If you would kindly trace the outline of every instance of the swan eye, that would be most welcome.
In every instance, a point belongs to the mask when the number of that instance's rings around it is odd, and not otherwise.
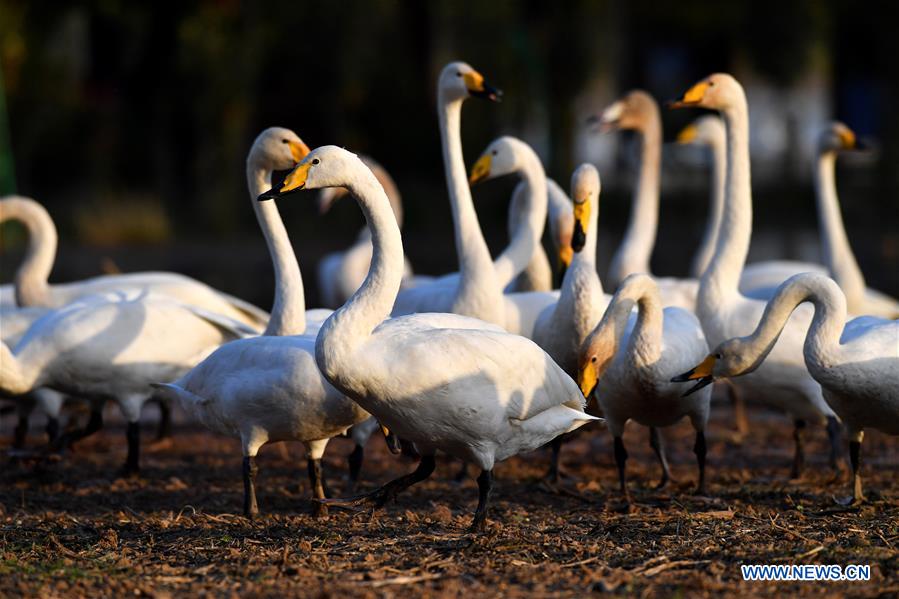
[[[321,161],[317,158],[313,158],[311,162],[312,165],[318,165],[320,162]]]
[[[595,363],[597,362],[597,358],[598,357],[594,356],[592,357],[591,358],[591,362]]]
[[[290,142],[286,139],[282,139],[281,141],[283,144],[287,144]]]
[[[456,76],[461,78],[464,75],[459,71],[457,71],[456,74]]]
[[[715,356],[716,360],[720,360],[723,359],[723,354],[721,353],[716,353]]]
[[[494,150],[492,150],[491,154],[494,155],[494,156],[498,154],[498,152],[495,148]]]
[[[714,87],[715,85],[715,81],[710,81],[709,84],[710,87]]]

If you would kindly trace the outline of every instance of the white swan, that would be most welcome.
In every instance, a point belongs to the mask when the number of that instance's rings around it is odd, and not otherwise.
[[[403,249],[399,231],[385,195],[372,174],[353,154],[331,145],[316,149],[287,178],[281,192],[335,186],[349,187],[357,201],[372,232],[374,251],[369,275],[360,290],[322,326],[316,344],[316,361],[327,379],[400,436],[414,442],[423,458],[415,472],[389,483],[377,491],[354,501],[369,500],[381,504],[432,473],[437,449],[478,465],[483,471],[479,478],[479,503],[472,526],[476,530],[484,525],[494,462],[536,447],[595,418],[583,413],[584,402],[575,383],[535,343],[518,336],[485,328],[481,321],[448,314],[417,314],[387,320],[401,283]],[[460,322],[473,328],[459,329]]]
[[[268,442],[299,441],[305,446],[311,487],[316,497],[325,497],[321,460],[329,440],[368,419],[370,415],[327,382],[318,370],[314,360],[315,334],[320,323],[307,334],[302,278],[286,229],[274,202],[260,202],[255,200],[271,188],[271,170],[282,170],[293,165],[291,154],[282,151],[278,139],[300,140],[292,131],[272,127],[262,132],[253,144],[247,163],[251,199],[261,228],[267,241],[276,272],[275,304],[271,313],[271,321],[282,323],[277,331],[259,337],[237,340],[221,346],[194,368],[175,382],[157,385],[162,393],[179,401],[189,414],[215,432],[240,438],[243,452],[244,514],[251,518],[259,514],[254,483],[258,469],[256,458],[259,448]],[[362,462],[362,448],[368,434],[364,433],[350,459],[350,482],[355,485]],[[371,433],[371,427],[361,427],[360,432]],[[319,503],[318,514],[326,512]]]
[[[685,379],[699,379],[698,386],[714,378],[742,376],[755,371],[763,364],[797,307],[804,302],[812,302],[815,313],[803,344],[803,356],[809,372],[824,389],[824,397],[847,427],[850,440],[850,457],[853,470],[853,502],[864,501],[860,471],[860,448],[865,428],[873,428],[892,435],[899,434],[899,322],[868,316],[856,318],[846,323],[847,308],[845,295],[835,282],[823,275],[807,273],[793,276],[781,285],[765,309],[754,331],[746,337],[730,339],[719,344],[701,365],[681,376]]]
[[[682,386],[672,383],[671,378],[707,355],[708,347],[699,322],[693,313],[676,307],[663,308],[657,285],[649,275],[633,274],[626,278],[619,287],[599,324],[584,342],[579,361],[578,382],[586,398],[594,392],[614,438],[614,450],[622,494],[629,499],[625,475],[626,452],[622,439],[625,425],[629,419],[650,428],[652,446],[662,466],[661,487],[667,484],[670,476],[668,465],[663,452],[658,427],[670,426],[688,416],[696,432],[695,451],[699,466],[698,493],[704,493],[706,446],[704,432],[709,416],[711,387],[690,398],[681,398]],[[635,304],[638,309],[636,316],[631,316]]]
[[[816,202],[819,225],[819,237],[824,266],[819,264],[791,261],[773,261],[747,265],[741,280],[741,289],[747,289],[752,296],[767,299],[778,285],[789,276],[802,272],[814,272],[829,273],[845,292],[850,314],[878,316],[888,318],[899,318],[899,301],[871,288],[866,287],[864,276],[857,262],[848,239],[843,222],[835,182],[835,165],[838,153],[856,148],[856,136],[847,126],[839,122],[832,122],[822,130],[817,147],[815,181]]]
[[[367,227],[363,227],[353,245],[346,250],[329,253],[320,260],[317,271],[320,297],[324,306],[331,309],[339,307],[358,289],[368,271],[371,258],[371,240]],[[384,167],[369,157],[360,157],[372,171],[387,194],[398,223],[402,228],[403,218],[402,199],[398,187]],[[326,213],[335,201],[345,194],[346,190],[335,188],[329,188],[321,191],[319,198],[319,213]],[[404,270],[404,287],[413,287],[429,280],[429,277],[414,277],[410,263],[406,258]]]
[[[731,76],[726,74],[713,74],[690,88],[679,101],[672,103],[673,108],[696,106],[720,111],[727,128],[727,169],[724,207],[716,251],[700,282],[696,311],[710,345],[717,345],[726,339],[748,333],[765,308],[765,302],[744,296],[739,292],[738,284],[749,246],[752,224],[752,202],[748,145],[749,137],[748,111],[742,86]],[[801,346],[812,315],[810,311],[800,308],[793,317],[763,366],[756,372],[733,382],[738,389],[754,399],[785,411],[794,417],[795,425],[794,436],[796,448],[793,465],[793,476],[799,476],[803,465],[804,457],[801,433],[806,421],[827,422],[832,446],[831,461],[835,466],[838,437],[838,425],[834,413],[824,400],[820,387],[808,373],[801,358]]]
[[[204,310],[218,313],[258,329],[264,328],[269,315],[249,303],[214,289],[187,276],[168,272],[147,272],[100,276],[70,283],[48,284],[48,277],[55,261],[57,242],[57,233],[51,217],[40,204],[29,198],[10,196],[0,200],[0,223],[10,220],[22,221],[28,232],[29,242],[25,258],[15,275],[14,301],[20,306],[40,306],[50,308],[59,308],[82,297],[119,290],[127,287],[169,296],[184,303],[196,306]],[[2,298],[7,302],[10,291],[6,287]]]
[[[628,227],[622,240],[610,264],[607,283],[615,287],[627,276],[633,273],[651,273],[650,258],[655,242],[658,222],[662,127],[657,103],[649,94],[641,90],[633,90],[605,109],[598,119],[601,131],[624,130],[633,130],[639,133],[641,138],[640,165]],[[664,306],[675,306],[694,311],[698,284],[698,280],[670,277],[654,277],[658,285]]]

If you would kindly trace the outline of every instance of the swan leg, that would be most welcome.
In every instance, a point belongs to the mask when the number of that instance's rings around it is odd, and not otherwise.
[[[561,434],[550,442],[551,453],[550,466],[544,479],[551,484],[556,485],[560,483],[562,477],[567,475],[561,465],[561,448],[564,441]]]
[[[660,463],[662,470],[662,475],[659,483],[657,484],[656,489],[664,489],[668,484],[671,479],[670,470],[665,451],[664,440],[661,435],[658,428],[654,427],[650,427],[650,444]]]
[[[481,532],[485,527],[489,501],[493,486],[493,474],[492,470],[483,470],[477,479],[479,491],[479,499],[478,504],[469,532]]]
[[[55,443],[50,448],[55,451],[62,451],[71,447],[74,443],[94,434],[103,428],[103,416],[102,414],[103,404],[93,404],[88,422],[84,428],[80,430],[69,431],[59,436]]]
[[[630,497],[626,481],[625,472],[625,467],[628,456],[627,452],[624,446],[622,438],[619,436],[614,437],[614,453],[619,475],[620,489],[627,503],[630,503]]]
[[[860,471],[860,457],[861,441],[850,441],[850,458],[853,474],[853,490],[852,503],[856,504],[864,502],[866,498],[863,493],[861,476]]]
[[[349,472],[347,489],[349,493],[355,492],[359,479],[364,457],[364,446],[357,444],[347,458]]]
[[[46,424],[45,431],[48,437],[48,444],[51,445],[55,443],[60,435],[60,431],[59,420],[57,417],[49,416]]]
[[[350,498],[318,499],[318,501],[326,505],[351,506],[367,503],[372,503],[377,507],[381,507],[393,499],[401,492],[411,486],[428,478],[434,471],[436,464],[434,454],[423,455],[415,471],[391,481],[373,492]]]
[[[740,442],[749,433],[749,427],[745,404],[743,397],[734,384],[729,381],[727,383],[729,395],[734,413],[734,424],[737,436]]]
[[[23,449],[25,446],[29,429],[29,415],[25,412],[20,412],[18,415],[18,419],[17,424],[14,430],[14,437],[12,447],[14,449]]]
[[[258,472],[258,468],[255,455],[251,455],[243,457],[244,504],[244,515],[251,520],[259,513],[255,489],[255,480]]]
[[[840,457],[841,449],[841,437],[842,427],[836,416],[827,416],[827,431],[830,444],[829,463],[832,470],[839,474],[841,467],[841,461]]]
[[[461,483],[465,481],[469,477],[468,468],[468,462],[463,460],[458,471],[453,477],[453,481],[457,483]]]
[[[133,422],[128,422],[126,431],[127,447],[127,458],[122,473],[126,476],[134,476],[138,474],[140,469],[139,465],[140,447],[140,424],[138,420]]]
[[[156,440],[163,440],[172,436],[172,411],[171,404],[165,400],[159,400],[158,402],[160,414],[160,419],[156,435]]]
[[[309,457],[307,461],[308,474],[315,499],[326,499],[326,494],[322,469],[321,459],[316,459]],[[320,502],[316,502],[315,513],[316,517],[326,517],[328,513],[327,507]]]
[[[694,448],[694,452],[697,458],[699,470],[699,477],[696,494],[701,495],[705,494],[706,490],[705,485],[705,474],[707,449],[705,436],[703,430],[697,430]]]
[[[794,423],[794,429],[793,436],[795,447],[794,459],[791,472],[791,478],[796,479],[800,477],[804,468],[805,459],[803,435],[806,424],[804,420],[800,419],[796,419]]]

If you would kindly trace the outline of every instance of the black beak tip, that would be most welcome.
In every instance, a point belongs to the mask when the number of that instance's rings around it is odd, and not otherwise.
[[[712,383],[714,380],[712,376],[707,376],[698,380],[696,384],[683,394],[682,397],[686,397],[696,392]]]
[[[689,381],[692,374],[693,374],[693,369],[682,374],[673,377],[669,380],[676,383],[685,382]]]
[[[278,197],[278,192],[273,189],[265,192],[261,194],[257,197],[257,201],[260,202],[272,200]]]

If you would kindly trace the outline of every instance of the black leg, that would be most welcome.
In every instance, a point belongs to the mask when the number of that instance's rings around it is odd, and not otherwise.
[[[48,437],[48,444],[52,445],[56,442],[60,435],[59,422],[58,418],[53,417],[49,417],[45,429],[45,431]]]
[[[551,453],[551,457],[549,469],[545,478],[552,484],[559,484],[561,479],[560,453],[563,441],[560,435],[550,442]]]
[[[861,442],[855,441],[850,441],[850,458],[853,474],[853,490],[852,503],[857,504],[865,501],[865,497],[862,488],[862,482],[860,472],[860,456]]]
[[[464,461],[461,461],[460,467],[455,476],[453,477],[453,481],[457,483],[461,483],[465,481],[469,476],[468,471],[468,463]]]
[[[13,449],[22,449],[25,447],[29,426],[29,417],[27,413],[20,413],[18,419],[17,425],[14,430]]]
[[[477,479],[479,491],[479,499],[478,504],[469,532],[478,532],[484,530],[490,495],[493,487],[493,477],[492,470],[483,470]]]
[[[56,442],[52,445],[51,449],[55,451],[62,451],[72,446],[76,442],[81,440],[94,434],[103,428],[103,423],[102,406],[92,407],[89,420],[84,429],[71,431],[65,433],[59,436]]]
[[[424,455],[415,471],[394,480],[374,491],[360,496],[349,498],[321,499],[321,502],[327,505],[334,505],[349,506],[364,503],[374,503],[376,507],[381,507],[396,497],[396,495],[411,486],[428,478],[434,471],[436,464],[434,455]]]
[[[348,493],[354,493],[358,482],[364,458],[364,449],[362,445],[356,445],[348,457],[349,474],[348,479]]]
[[[245,456],[243,460],[243,474],[245,495],[244,500],[244,515],[252,520],[259,513],[256,496],[255,487],[255,481],[258,470],[256,463],[255,456]]]
[[[315,499],[325,499],[326,495],[322,470],[321,459],[315,459],[307,458],[307,466],[310,483]],[[327,507],[320,502],[316,502],[315,513],[316,517],[324,517],[328,515]]]
[[[172,437],[172,408],[168,401],[164,400],[159,400],[158,402],[160,413],[160,418],[156,436],[156,440],[160,440]]]
[[[796,419],[795,423],[793,436],[795,444],[795,448],[794,459],[791,474],[791,478],[795,479],[800,477],[804,468],[805,459],[804,454],[803,432],[806,426],[805,420],[800,419]]]
[[[650,427],[650,444],[660,463],[662,470],[662,476],[656,488],[661,489],[665,488],[671,479],[669,466],[667,460],[663,439],[659,431],[656,427]]]
[[[842,427],[836,416],[827,416],[827,432],[830,444],[830,449],[829,462],[830,466],[835,472],[839,473],[841,465],[840,462]]]
[[[619,475],[620,487],[621,491],[625,499],[629,504],[630,498],[626,482],[625,471],[625,467],[628,456],[627,452],[624,446],[622,438],[616,436],[614,439],[614,453]]]
[[[128,450],[123,472],[124,476],[133,476],[138,474],[140,469],[139,465],[140,443],[140,426],[139,422],[129,422],[127,425],[126,434]]]
[[[699,479],[696,491],[697,494],[705,494],[705,473],[707,449],[704,431],[701,430],[696,432],[696,437],[694,447],[694,452],[697,458],[699,470]]]

